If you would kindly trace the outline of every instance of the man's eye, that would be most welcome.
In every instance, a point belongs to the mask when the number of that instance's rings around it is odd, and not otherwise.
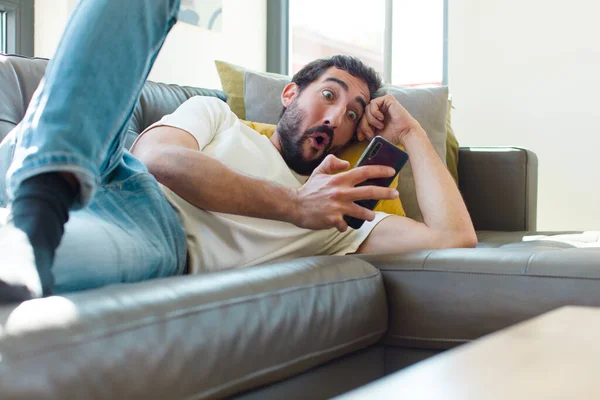
[[[358,120],[358,114],[354,111],[349,111],[348,115],[351,120],[356,121]]]
[[[333,100],[334,96],[333,92],[329,90],[323,90],[322,92],[323,96],[329,100]]]

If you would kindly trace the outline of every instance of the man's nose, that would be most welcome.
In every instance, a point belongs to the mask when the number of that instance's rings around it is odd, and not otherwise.
[[[337,128],[341,124],[344,113],[344,110],[341,109],[341,107],[337,107],[333,108],[330,108],[326,114],[324,118],[323,124],[333,129]]]

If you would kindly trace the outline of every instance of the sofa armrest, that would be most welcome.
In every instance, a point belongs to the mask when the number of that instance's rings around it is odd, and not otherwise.
[[[464,147],[459,149],[459,187],[467,206],[476,230],[513,231],[532,231],[536,229],[537,204],[537,188],[538,162],[535,153],[525,149],[513,147]]]

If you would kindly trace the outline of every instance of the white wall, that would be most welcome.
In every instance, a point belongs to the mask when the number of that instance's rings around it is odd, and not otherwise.
[[[223,0],[223,15],[222,32],[207,31],[189,24],[177,23],[170,32],[149,76],[149,80],[186,85],[213,88],[221,88],[217,72],[213,60],[218,59],[235,63],[251,69],[262,71],[266,70],[266,0]]]
[[[63,30],[70,14],[77,1],[78,0],[35,0],[34,13],[34,56],[49,58],[54,54]]]
[[[223,0],[222,32],[211,32],[198,27],[178,22],[168,36],[150,74],[149,79],[154,81],[212,88],[222,88],[214,64],[215,58],[231,62],[263,72],[266,67],[266,0]],[[35,0],[35,55],[49,58],[53,55],[63,30],[75,5],[78,0]]]
[[[600,230],[600,114],[600,25],[597,17],[600,13],[600,3],[592,0],[572,0],[568,2],[553,2],[542,0],[450,0],[449,5],[449,86],[454,99],[453,125],[461,145],[514,145],[528,148],[537,153],[539,159],[538,226],[540,230],[567,229]]]

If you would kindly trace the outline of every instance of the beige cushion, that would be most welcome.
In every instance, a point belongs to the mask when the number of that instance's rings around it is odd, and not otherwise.
[[[386,91],[394,96],[421,125],[426,132],[437,154],[445,165],[446,163],[446,117],[448,93],[447,87],[422,88],[407,88],[392,86],[387,86]],[[407,166],[401,171],[398,189],[402,200],[406,215],[418,221],[423,221],[422,214],[418,205],[414,180],[410,160]]]

